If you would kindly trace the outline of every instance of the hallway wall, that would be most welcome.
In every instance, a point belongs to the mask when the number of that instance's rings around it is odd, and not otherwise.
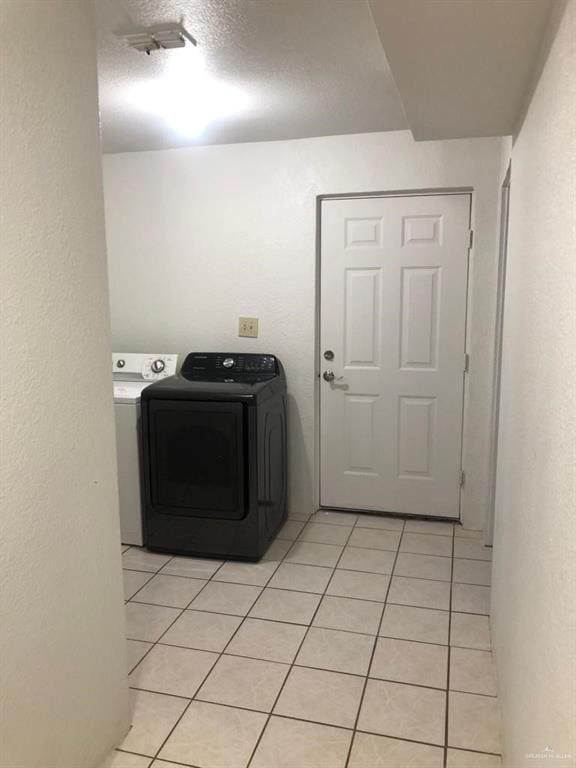
[[[576,210],[576,7],[570,2],[513,150],[509,241],[504,326],[502,392],[495,536],[493,602],[495,645],[503,713],[504,764],[511,767],[544,765],[573,766],[576,760],[575,640],[576,636],[576,499],[575,495],[576,373],[575,337],[576,327]]]
[[[94,768],[128,728],[127,690],[110,355],[110,347],[94,33],[91,3],[84,0],[22,0],[0,3],[2,87],[0,91],[0,222],[2,361],[0,368],[2,484],[0,554],[1,627],[0,632],[0,765],[12,768]]]
[[[486,511],[496,278],[499,175],[508,140],[498,139],[415,142],[407,131],[107,155],[103,158],[113,340],[116,350],[172,352],[240,350],[277,353],[286,365],[289,393],[290,509],[311,512],[315,506],[314,460],[316,195],[335,193],[474,187],[472,218],[476,244],[471,255],[470,284],[471,297],[470,334],[471,370],[467,380],[469,400],[468,418],[470,438],[463,449],[467,479],[464,491],[464,521],[469,528],[482,528]],[[237,338],[237,317],[243,315],[260,317],[260,336],[257,340]]]

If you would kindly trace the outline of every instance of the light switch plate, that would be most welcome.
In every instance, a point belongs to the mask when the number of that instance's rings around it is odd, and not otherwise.
[[[258,337],[258,318],[244,317],[239,317],[239,328],[238,335],[241,337],[251,337],[255,338]]]

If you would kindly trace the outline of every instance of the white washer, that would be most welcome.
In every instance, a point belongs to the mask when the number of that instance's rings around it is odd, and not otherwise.
[[[114,401],[116,428],[121,539],[122,543],[141,546],[143,542],[142,517],[140,482],[140,441],[139,428],[141,391],[154,381],[175,374],[177,365],[177,355],[167,354],[113,353],[112,359],[114,386]]]

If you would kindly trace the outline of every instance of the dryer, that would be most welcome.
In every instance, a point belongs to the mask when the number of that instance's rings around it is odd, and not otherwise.
[[[286,381],[283,366],[276,356],[267,354],[192,353],[187,356],[179,374],[153,384],[142,392],[142,425],[144,488],[144,541],[148,549],[169,553],[256,560],[262,556],[286,518],[287,471]]]

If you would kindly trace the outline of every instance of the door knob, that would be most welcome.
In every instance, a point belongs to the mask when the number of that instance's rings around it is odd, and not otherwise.
[[[329,370],[323,372],[323,379],[327,382],[331,382],[343,379],[343,377],[336,377],[333,371]]]

